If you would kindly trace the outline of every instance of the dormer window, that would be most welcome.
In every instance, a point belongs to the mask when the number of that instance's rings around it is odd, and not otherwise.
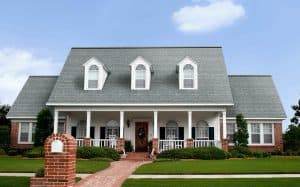
[[[130,64],[131,68],[131,89],[134,90],[148,90],[150,89],[151,71],[151,65],[145,60],[141,57],[138,57]]]
[[[95,58],[92,58],[82,65],[84,66],[84,90],[102,90],[103,87],[107,77],[109,73],[108,69],[99,61]]]
[[[178,64],[179,68],[179,89],[198,89],[198,75],[197,64],[190,59],[191,58],[186,57]]]
[[[88,78],[88,89],[96,89],[98,88],[99,70],[98,66],[94,65],[93,65],[89,67]]]
[[[137,89],[145,89],[146,83],[146,69],[144,65],[140,64],[136,67],[135,73],[136,77],[135,78],[135,85]]]

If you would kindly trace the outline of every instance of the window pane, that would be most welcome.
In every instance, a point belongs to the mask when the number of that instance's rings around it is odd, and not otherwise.
[[[137,79],[136,80],[136,88],[145,88],[145,80]]]
[[[194,77],[194,69],[192,65],[188,64],[186,65],[185,65],[183,69],[184,75],[184,79],[193,79]]]
[[[233,143],[233,135],[235,132],[235,124],[233,123],[228,123],[227,126],[227,135],[229,143]]]
[[[32,142],[34,142],[36,129],[36,123],[32,123]]]
[[[260,124],[251,124],[251,135],[252,143],[260,143]]]
[[[273,139],[272,135],[273,137],[272,132],[272,124],[263,124],[264,139],[264,143],[272,143],[272,137]]]
[[[65,125],[64,121],[59,121],[58,126],[58,133],[64,133],[65,131]]]
[[[193,86],[194,84],[194,80],[192,79],[184,79],[184,88],[191,88],[195,87]]]
[[[98,80],[98,71],[95,71],[93,70],[89,72],[89,80]]]
[[[98,86],[98,80],[89,80],[88,83],[88,87],[91,88],[97,88]]]
[[[166,127],[166,138],[170,140],[173,140],[178,138],[178,128],[176,127]]]
[[[29,123],[21,123],[20,137],[20,141],[23,142],[28,142],[29,140],[28,141],[29,137]]]

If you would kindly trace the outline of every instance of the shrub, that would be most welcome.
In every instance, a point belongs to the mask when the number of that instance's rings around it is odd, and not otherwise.
[[[19,154],[19,151],[17,149],[12,148],[8,149],[7,154],[7,155],[11,156],[15,156]]]
[[[45,173],[44,168],[40,168],[36,171],[35,176],[36,177],[44,177],[44,171]]]
[[[156,157],[158,158],[177,159],[196,159],[211,160],[226,159],[228,155],[226,152],[218,148],[214,147],[208,147],[206,148],[192,148],[176,149],[165,151],[161,153]]]
[[[36,146],[43,146],[46,139],[52,132],[52,128],[53,118],[51,112],[48,108],[44,108],[38,113],[37,117],[36,132],[35,131],[34,144]]]
[[[133,147],[131,143],[131,141],[125,141],[125,152],[132,152],[133,151]]]
[[[35,147],[32,149],[27,151],[22,155],[25,157],[32,158],[36,158],[43,157],[44,155],[44,151],[43,147]]]
[[[81,147],[77,149],[77,158],[91,159],[92,158],[110,158],[114,160],[119,160],[120,158],[120,157],[119,153],[115,150],[110,148],[92,147]]]
[[[6,151],[4,149],[0,148],[0,155],[6,155]]]

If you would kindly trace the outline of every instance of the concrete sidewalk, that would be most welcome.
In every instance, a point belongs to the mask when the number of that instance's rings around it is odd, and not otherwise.
[[[0,176],[9,176],[24,177],[34,177],[35,175],[35,173],[0,173]],[[90,174],[76,174],[76,177],[79,177],[83,179],[83,178],[87,178],[85,177],[92,175]]]
[[[230,174],[226,175],[130,175],[129,178],[132,179],[212,179],[239,178],[300,178],[300,174]]]

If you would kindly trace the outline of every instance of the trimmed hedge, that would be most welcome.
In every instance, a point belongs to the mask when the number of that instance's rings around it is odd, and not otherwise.
[[[119,153],[115,150],[110,148],[92,147],[79,147],[77,150],[77,158],[89,159],[94,158],[109,158],[115,160],[119,160],[120,158],[120,157]]]
[[[266,158],[271,156],[271,153],[266,152],[262,152],[256,151],[257,152],[252,152],[246,147],[235,147],[229,151],[230,157],[233,158],[244,158],[249,157],[262,158]]]
[[[176,149],[165,151],[161,153],[156,157],[158,158],[177,159],[193,159],[212,160],[217,160],[224,159],[228,158],[228,156],[227,152],[226,152],[221,149],[214,147],[205,147],[201,148],[192,148]]]
[[[44,151],[43,147],[35,147],[30,150],[26,151],[23,155],[25,157],[31,158],[35,158],[44,157]]]

